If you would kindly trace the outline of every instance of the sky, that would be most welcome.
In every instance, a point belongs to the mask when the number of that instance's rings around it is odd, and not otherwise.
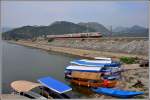
[[[126,27],[130,27],[134,25],[139,25],[144,27],[148,27],[148,1],[2,1],[1,6],[1,21],[2,27],[19,27],[29,25],[49,25],[54,22],[57,21],[68,21],[76,23],[83,22],[97,22],[104,25],[104,26],[108,27],[112,25],[112,27],[116,27],[121,26]]]

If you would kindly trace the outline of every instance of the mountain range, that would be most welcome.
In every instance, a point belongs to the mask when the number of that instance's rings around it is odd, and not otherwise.
[[[2,34],[2,38],[5,39],[23,38],[26,39],[40,36],[47,35],[51,35],[68,34],[72,33],[89,32],[98,32],[102,33],[103,36],[109,36],[111,32],[103,25],[96,22],[90,22],[84,23],[86,22],[75,23],[64,21],[57,21],[47,26],[25,26],[17,28],[11,29],[13,30],[4,31]],[[143,37],[148,36],[148,29],[140,26],[134,25],[136,26],[134,26],[130,28],[126,28],[122,27],[113,29],[112,36],[138,36]]]
[[[148,37],[149,36],[148,32],[149,34],[149,30],[150,29],[146,28],[136,25],[135,25],[131,27],[117,27],[114,29],[113,30],[113,36],[127,36],[140,37]]]

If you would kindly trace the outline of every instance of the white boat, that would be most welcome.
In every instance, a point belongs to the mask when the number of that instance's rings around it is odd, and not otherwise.
[[[112,59],[111,58],[99,57],[94,57],[94,59],[103,60],[111,61]]]
[[[110,67],[120,67],[121,63],[120,65],[120,62],[108,60],[92,60],[84,59],[81,59],[77,60],[70,61],[71,65],[72,64],[83,66],[87,66],[96,67],[107,67],[105,66]]]
[[[79,60],[82,61],[93,63],[104,63],[102,64],[107,63],[109,64],[113,62],[110,60],[103,60],[105,59],[101,60],[97,59],[99,60],[92,60],[84,59]]]

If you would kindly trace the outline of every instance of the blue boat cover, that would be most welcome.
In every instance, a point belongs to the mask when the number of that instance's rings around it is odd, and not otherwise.
[[[105,63],[100,63],[88,62],[81,60],[75,60],[70,62],[71,64],[75,64],[84,66],[88,66],[99,67],[120,67],[120,63],[119,62]]]
[[[127,98],[132,97],[138,95],[144,94],[144,92],[137,92],[133,91],[121,90],[117,89],[105,88],[100,87],[96,89],[92,88],[92,92],[93,91],[97,93],[104,94],[117,97],[122,98]]]
[[[39,82],[43,85],[54,91],[58,93],[62,93],[72,90],[72,88],[65,84],[61,82],[50,77],[44,77],[39,79],[38,78],[38,82]]]

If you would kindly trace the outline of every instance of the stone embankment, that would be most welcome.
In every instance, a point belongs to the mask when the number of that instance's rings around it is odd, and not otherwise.
[[[62,39],[58,39],[60,40],[54,40],[50,42],[44,41],[34,41],[36,42],[28,41],[21,41],[23,40],[15,41],[10,41],[11,43],[15,43],[21,45],[37,48],[42,49],[49,51],[59,52],[62,53],[69,54],[82,57],[91,58],[96,57],[94,56],[108,57],[115,58],[119,58],[124,56],[129,57],[136,57],[142,59],[148,59],[148,48],[147,39],[146,41],[144,40],[140,41],[143,43],[136,43],[139,41],[132,41],[122,44],[118,41],[114,42],[111,42],[115,40],[100,41],[98,40],[94,40],[88,41],[90,40],[84,40],[84,43],[83,40],[75,39],[70,39],[66,40]],[[128,45],[130,44],[131,46]],[[133,46],[135,47],[130,47]],[[93,49],[96,48],[98,49]],[[97,42],[97,46],[96,44]],[[118,44],[120,43],[120,45]],[[135,46],[136,44],[136,48]],[[139,49],[138,47],[139,45]],[[110,42],[112,43],[109,43]],[[127,51],[129,52],[126,52]]]
[[[122,53],[131,54],[144,55],[148,55],[148,52],[149,48],[148,50],[149,43],[148,39],[142,38],[109,38],[111,39],[107,38],[101,38],[97,39],[56,39],[51,42],[48,43],[53,46],[74,48],[90,50],[102,51],[109,52]]]

